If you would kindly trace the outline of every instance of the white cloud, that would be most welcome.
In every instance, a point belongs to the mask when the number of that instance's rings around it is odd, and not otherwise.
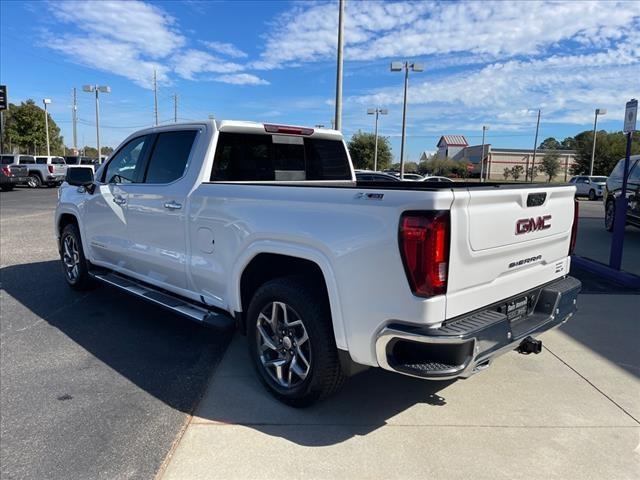
[[[245,66],[220,58],[205,51],[185,48],[187,40],[178,27],[176,20],[161,8],[139,0],[121,1],[110,0],[98,1],[93,0],[84,2],[68,1],[49,4],[49,11],[54,18],[67,25],[71,25],[75,33],[69,33],[72,29],[59,29],[68,33],[60,34],[50,29],[43,34],[42,43],[46,46],[63,53],[73,62],[128,78],[144,88],[152,88],[153,71],[156,70],[159,83],[169,84],[173,73],[187,80],[208,80],[202,74],[229,74],[245,70]],[[212,78],[218,81],[241,85],[257,85],[269,83],[257,76],[246,73],[241,75],[229,75]],[[248,55],[231,44],[219,42],[201,42],[220,54],[243,59]]]
[[[177,29],[175,19],[159,8],[147,3],[136,0],[123,2],[119,1],[104,1],[58,2],[51,5],[49,10],[54,17],[64,22],[69,23],[91,35],[128,44],[144,54],[156,58],[166,56],[185,44],[185,39]]]
[[[538,1],[522,2],[510,1],[456,2],[396,2],[392,3],[362,2],[348,2],[345,23],[346,60],[368,60],[397,57],[443,56],[450,54],[462,54],[479,55],[495,59],[521,55],[537,55],[561,42],[571,40],[578,44],[589,43],[603,48],[633,32],[637,27],[632,20],[640,18],[640,2],[593,1],[589,2],[568,1],[562,2]],[[256,68],[275,68],[335,58],[337,38],[337,4],[300,4],[277,19],[268,35],[262,57],[252,65]]]
[[[224,55],[235,58],[248,58],[248,54],[241,50],[234,45],[230,43],[221,42],[213,41],[202,41],[202,43],[211,50],[221,55]]]
[[[242,73],[234,74],[223,75],[215,77],[215,80],[220,82],[237,85],[265,85],[269,84],[269,82],[256,76],[252,74]]]
[[[227,73],[240,71],[244,68],[239,64],[228,62],[205,52],[191,49],[177,55],[172,59],[174,71],[183,78],[190,80],[194,80],[196,75],[202,73]]]

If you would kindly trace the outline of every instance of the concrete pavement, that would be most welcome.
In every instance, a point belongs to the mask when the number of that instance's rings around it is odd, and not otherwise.
[[[276,402],[262,389],[251,369],[243,336],[234,338],[193,418],[159,476],[162,480],[253,478],[480,478],[637,479],[640,475],[640,357],[636,343],[640,335],[640,323],[634,314],[640,307],[639,295],[581,295],[579,313],[562,328],[542,335],[546,350],[539,356],[523,356],[513,352],[497,359],[489,369],[467,380],[452,382],[426,382],[373,369],[352,378],[341,393],[310,409],[296,410]]]

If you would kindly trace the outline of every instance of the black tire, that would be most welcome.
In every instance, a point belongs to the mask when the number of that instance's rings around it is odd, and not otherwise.
[[[4,185],[0,187],[2,191],[11,191],[15,188],[14,187],[13,185],[8,185],[4,186]]]
[[[592,188],[589,192],[588,197],[590,201],[592,201],[596,200],[596,195],[594,190]]]
[[[60,239],[60,252],[62,268],[65,279],[70,287],[76,290],[81,291],[92,289],[95,285],[94,281],[89,274],[89,263],[86,259],[84,254],[79,230],[77,224],[67,224],[63,230]],[[66,258],[65,243],[68,239],[75,244],[77,252],[77,259],[74,254],[73,259],[77,267],[77,273],[71,276],[69,265],[65,263]]]
[[[39,176],[35,174],[31,174],[27,183],[27,185],[31,188],[37,188],[41,187],[42,183],[42,181]]]
[[[285,404],[295,407],[303,407],[308,406],[334,393],[340,389],[345,379],[340,363],[331,322],[331,317],[328,302],[324,297],[298,277],[286,277],[272,280],[261,286],[253,296],[247,314],[247,330],[249,353],[260,380],[270,393]],[[270,309],[274,302],[280,302],[290,308],[289,319],[294,315],[300,319],[308,337],[308,365],[305,379],[297,378],[299,383],[294,385],[290,375],[289,379],[291,386],[282,386],[264,364],[262,358],[275,352],[271,348],[261,357],[258,326],[259,316],[266,309]],[[300,341],[294,334],[289,337]],[[301,342],[296,351],[304,347]],[[287,355],[286,351],[277,355]],[[304,365],[298,360],[298,365]]]
[[[614,227],[615,219],[615,201],[611,198],[607,200],[605,207],[605,228],[608,232],[612,232]]]

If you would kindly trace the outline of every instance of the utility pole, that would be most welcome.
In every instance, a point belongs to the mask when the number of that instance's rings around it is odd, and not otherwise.
[[[157,90],[157,80],[156,71],[154,68],[153,75],[153,79],[154,101],[154,111],[155,123],[156,127],[159,123],[158,118],[158,111]]]
[[[72,135],[73,141],[74,155],[77,154],[77,102],[76,89],[74,86],[73,90],[73,94],[72,117]]]
[[[336,96],[335,103],[335,129],[340,131],[342,126],[341,124],[342,110],[342,98],[343,76],[343,53],[344,47],[343,43],[344,29],[344,18],[345,4],[346,0],[339,0],[339,12],[338,35],[337,62]]]
[[[174,103],[174,123],[177,123],[177,110],[178,98],[177,93],[174,93],[173,97]]]
[[[375,115],[375,131],[374,136],[375,134],[374,151],[374,171],[377,171],[378,146],[378,120],[380,114],[385,115],[389,114],[387,109],[382,109],[377,107],[374,109],[371,108],[366,111],[368,115]]]
[[[531,180],[533,183],[534,179],[534,175],[535,163],[537,148],[537,144],[539,129],[541,111],[539,108],[537,118],[536,132],[535,135],[533,155],[531,169]],[[525,181],[527,180],[528,172],[525,172]]]
[[[51,103],[50,99],[45,98],[44,100],[43,98],[44,110],[45,121],[46,139],[46,146],[47,156],[50,156],[50,142],[49,135],[48,118],[47,105]]]
[[[597,135],[597,121],[598,115],[602,115],[606,114],[607,110],[598,108],[596,110],[595,108],[594,122],[593,137],[592,150],[589,175],[592,176],[593,174],[594,162],[596,145]]]
[[[482,130],[482,144],[481,163],[480,182],[484,182],[484,163],[486,155],[485,154],[485,133],[489,128],[490,127],[486,126],[483,125]],[[487,178],[491,175],[487,174]]]

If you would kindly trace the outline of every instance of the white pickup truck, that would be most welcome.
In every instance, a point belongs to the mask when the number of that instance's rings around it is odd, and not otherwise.
[[[466,377],[487,367],[494,357],[510,350],[538,353],[542,344],[531,336],[567,321],[575,312],[580,282],[568,275],[577,222],[573,185],[412,182],[356,182],[352,165],[339,131],[233,121],[211,121],[152,128],[132,134],[94,174],[90,168],[70,168],[60,193],[54,222],[66,282],[74,289],[84,289],[99,280],[206,324],[222,328],[235,327],[247,335],[251,358],[261,381],[278,399],[295,406],[307,405],[337,390],[346,377],[370,365],[430,380]]]

